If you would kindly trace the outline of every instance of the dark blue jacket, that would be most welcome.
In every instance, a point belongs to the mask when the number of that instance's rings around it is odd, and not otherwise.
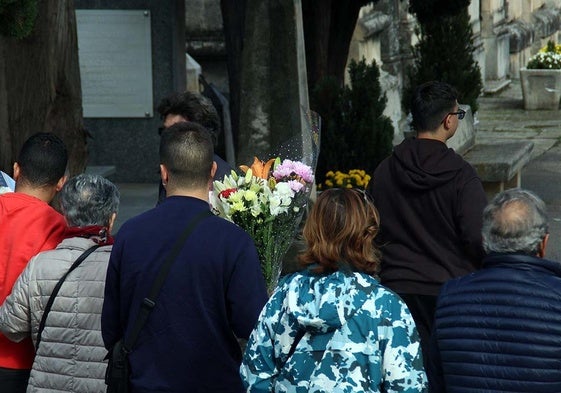
[[[156,305],[130,354],[132,392],[243,392],[239,373],[241,351],[236,337],[248,338],[267,299],[267,295],[256,250],[252,240],[241,228],[219,217],[208,217],[201,222],[190,236],[174,264],[157,299]],[[102,331],[105,347],[110,348],[123,336],[123,332],[130,333],[142,300],[146,297],[163,260],[180,234],[195,214],[210,207],[205,201],[189,197],[171,196],[157,207],[126,222],[119,230],[109,263],[102,317]]]
[[[443,287],[438,299],[432,343],[432,352],[429,378],[434,392],[533,392],[561,392],[561,263],[521,254],[492,254],[484,259],[482,270],[448,282]]]

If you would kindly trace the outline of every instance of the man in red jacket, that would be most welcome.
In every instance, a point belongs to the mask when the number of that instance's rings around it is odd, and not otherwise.
[[[0,195],[0,304],[4,301],[11,291],[14,283],[31,257],[42,251],[52,249],[61,241],[67,225],[62,215],[48,205],[64,184],[68,155],[64,143],[55,135],[48,133],[39,133],[30,137],[22,147],[13,168],[16,183],[15,192]],[[17,343],[12,342],[0,333],[0,390],[4,393],[22,393],[26,391],[28,379],[34,356],[33,344],[29,338]]]

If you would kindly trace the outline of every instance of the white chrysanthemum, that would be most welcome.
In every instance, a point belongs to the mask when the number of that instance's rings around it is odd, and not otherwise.
[[[245,191],[241,190],[234,191],[236,192],[231,193],[228,199],[228,201],[230,204],[239,203],[243,203],[243,199],[244,197]]]
[[[245,200],[250,202],[255,201],[257,200],[257,196],[256,192],[250,189],[250,190],[245,191],[243,197]]]
[[[243,201],[237,201],[239,202],[235,202],[230,205],[231,208],[230,211],[232,215],[237,212],[242,212],[247,210],[245,205],[244,205]]]

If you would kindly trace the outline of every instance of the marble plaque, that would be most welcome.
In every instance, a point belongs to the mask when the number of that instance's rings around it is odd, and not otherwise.
[[[76,11],[83,108],[84,118],[125,118],[153,117],[152,66],[150,12],[145,10],[93,10],[77,9]]]

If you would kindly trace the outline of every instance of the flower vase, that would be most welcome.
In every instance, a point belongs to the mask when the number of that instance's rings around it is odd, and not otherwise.
[[[522,68],[520,71],[520,77],[524,101],[524,108],[527,110],[538,110],[540,109],[555,110],[559,109],[559,104],[561,96],[561,69],[530,69]]]

